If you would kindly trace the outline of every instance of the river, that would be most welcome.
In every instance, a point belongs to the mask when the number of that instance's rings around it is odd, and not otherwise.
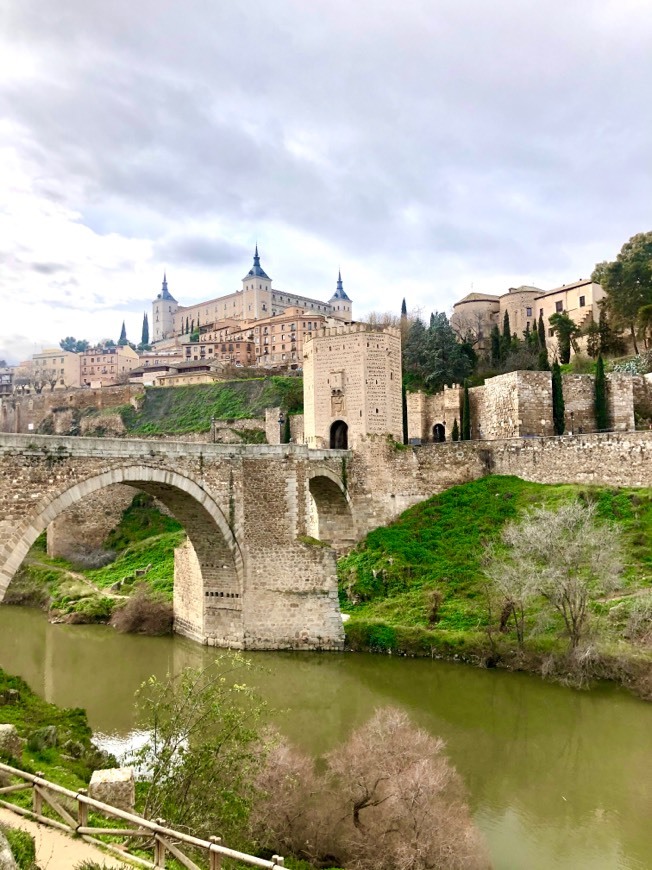
[[[319,754],[345,738],[352,728],[364,722],[378,706],[394,704],[406,710],[414,722],[446,740],[449,754],[466,783],[475,820],[487,839],[496,870],[640,870],[652,868],[652,704],[641,702],[615,686],[601,686],[589,692],[575,691],[528,676],[447,663],[359,654],[257,653],[251,656],[260,667],[250,680],[276,711],[275,720],[281,730],[301,747]],[[0,606],[0,666],[23,677],[37,693],[57,705],[85,707],[91,726],[108,746],[118,749],[135,731],[133,692],[151,673],[160,676],[211,661],[216,652],[180,638],[148,638],[116,634],[110,627],[50,625],[41,612],[23,608]]]

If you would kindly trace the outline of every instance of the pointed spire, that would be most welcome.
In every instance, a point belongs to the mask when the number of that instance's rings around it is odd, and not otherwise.
[[[176,301],[169,291],[167,282],[166,271],[164,273],[161,292],[158,297],[159,299],[176,302]]]
[[[350,301],[349,298],[344,290],[343,285],[341,274],[341,268],[338,271],[338,278],[335,292],[333,295],[332,299],[340,299]]]
[[[244,280],[251,277],[261,277],[270,280],[268,275],[265,273],[260,264],[260,258],[257,243],[256,243],[254,256],[253,259],[253,265],[251,269],[247,275]]]

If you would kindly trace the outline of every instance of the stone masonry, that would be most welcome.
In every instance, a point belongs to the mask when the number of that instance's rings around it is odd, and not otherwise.
[[[343,479],[343,465],[350,455],[345,451],[309,451],[302,445],[231,445],[39,436],[0,435],[0,598],[35,538],[61,514],[86,497],[114,485],[137,488],[157,498],[185,527],[190,544],[177,557],[178,576],[175,585],[175,618],[177,630],[204,643],[243,648],[341,648],[343,636],[337,596],[334,548],[310,543],[314,536],[340,550],[358,537]]]

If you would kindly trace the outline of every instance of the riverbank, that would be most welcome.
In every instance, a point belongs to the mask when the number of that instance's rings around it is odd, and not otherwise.
[[[584,687],[596,679],[612,680],[628,687],[642,698],[652,699],[652,490],[532,484],[514,477],[491,476],[451,489],[413,507],[388,526],[372,532],[338,564],[341,608],[350,617],[345,624],[347,646],[353,650],[448,659],[484,666],[532,672]],[[625,560],[618,590],[590,600],[589,626],[581,645],[570,652],[563,622],[540,597],[530,601],[525,616],[525,643],[519,644],[515,629],[492,596],[483,561],[489,549],[499,547],[504,524],[522,519],[527,511],[539,505],[554,508],[575,499],[596,505],[599,518],[613,523],[621,534]]]

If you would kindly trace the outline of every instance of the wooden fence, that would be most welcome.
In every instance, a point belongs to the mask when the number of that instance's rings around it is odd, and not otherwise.
[[[209,870],[221,870],[225,857],[243,864],[268,870],[281,870],[285,867],[283,858],[275,854],[269,861],[221,846],[220,838],[215,837],[205,840],[168,828],[162,820],[151,821],[143,817],[114,807],[89,797],[85,790],[75,792],[37,776],[1,763],[0,770],[21,781],[0,788],[0,806],[68,833],[80,836],[83,840],[106,849],[124,859],[147,868],[165,868],[168,853],[189,870],[203,870],[182,850],[190,848],[206,855]],[[128,839],[139,838],[143,849],[153,849],[152,861],[132,854],[124,848],[96,839],[103,835]],[[128,823],[129,828],[89,827],[89,809],[105,817],[120,819]],[[26,790],[32,790],[32,811],[5,800],[3,796]],[[60,797],[76,802],[76,817],[61,803]],[[44,802],[59,818],[52,818],[43,814]]]

